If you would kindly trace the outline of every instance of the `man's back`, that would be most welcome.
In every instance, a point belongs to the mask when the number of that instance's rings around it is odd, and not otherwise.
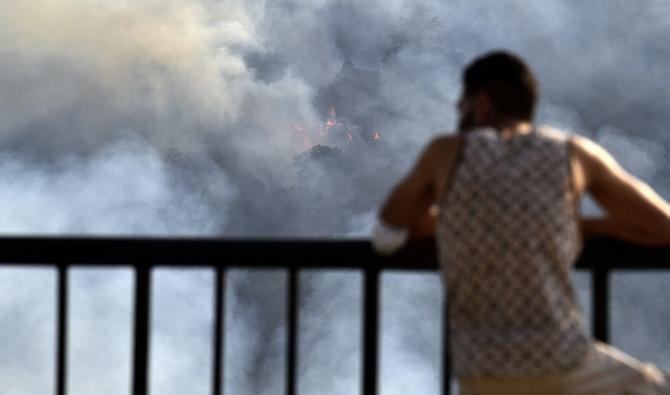
[[[571,369],[585,357],[591,341],[581,318],[570,280],[570,271],[581,247],[577,201],[570,169],[570,153],[567,136],[543,129],[506,139],[490,128],[472,130],[464,135],[460,156],[441,200],[437,234],[441,265],[447,285],[450,311],[450,330],[453,348],[454,371],[457,376],[501,376],[560,373]]]

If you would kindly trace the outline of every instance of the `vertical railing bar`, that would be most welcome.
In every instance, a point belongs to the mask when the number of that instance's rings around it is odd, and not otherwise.
[[[451,352],[449,330],[449,306],[446,294],[443,299],[442,320],[442,393],[445,395],[451,395],[451,381],[452,373]]]
[[[606,268],[602,268],[598,267],[593,270],[592,277],[592,283],[593,317],[592,316],[593,333],[595,338],[605,342],[609,342],[609,316],[610,304],[609,277],[610,271]]]
[[[151,287],[151,267],[147,262],[134,264],[136,273],[135,292],[135,310],[134,333],[134,346],[132,395],[146,395],[148,392],[149,353],[150,337],[150,325],[151,303],[150,297]]]
[[[223,384],[222,379],[226,375],[222,372],[225,367],[223,359],[225,355],[223,337],[223,332],[225,329],[225,269],[220,265],[216,265],[215,270],[213,314],[214,321],[213,330],[213,349],[212,378],[212,395],[223,395]]]
[[[68,265],[64,263],[58,264],[57,297],[57,353],[56,362],[57,366],[56,377],[56,395],[66,395],[67,365],[67,343],[68,327],[67,323],[68,317]]]
[[[298,357],[297,353],[298,341],[298,301],[299,295],[298,272],[296,268],[293,267],[288,270],[288,282],[287,318],[287,348],[286,353],[287,357],[286,380],[286,395],[295,395],[297,384],[297,369]]]
[[[364,272],[363,309],[363,370],[362,374],[363,388],[363,395],[377,395],[378,363],[378,346],[379,324],[379,269],[367,267]]]

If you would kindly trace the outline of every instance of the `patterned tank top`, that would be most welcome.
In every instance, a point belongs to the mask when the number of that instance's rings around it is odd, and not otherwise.
[[[440,263],[446,286],[450,314],[449,325],[454,375],[459,377],[510,376],[561,373],[576,367],[591,347],[592,341],[582,317],[571,282],[571,269],[581,249],[576,198],[573,192],[567,135],[547,128],[539,128],[531,133],[504,140],[494,129],[478,129],[465,134],[460,160],[457,164],[448,191],[443,199],[437,233]]]

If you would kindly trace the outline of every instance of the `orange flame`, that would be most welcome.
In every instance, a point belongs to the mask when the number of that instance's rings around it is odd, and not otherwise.
[[[301,143],[302,147],[307,150],[312,148],[317,144],[323,144],[331,133],[337,133],[331,137],[344,138],[346,141],[353,142],[354,133],[358,135],[361,131],[361,126],[345,121],[338,121],[336,117],[336,108],[332,106],[328,108],[328,115],[323,123],[319,124],[318,131],[306,131],[302,124],[293,124],[293,130],[298,139]],[[381,132],[372,130],[370,137],[375,141],[381,140]],[[340,125],[337,129],[333,129],[338,125]]]

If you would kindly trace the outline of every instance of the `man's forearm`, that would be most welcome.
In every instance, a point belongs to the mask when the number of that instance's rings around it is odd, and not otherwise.
[[[650,246],[668,244],[668,237],[665,235],[654,235],[643,229],[640,229],[620,222],[610,217],[603,217],[601,218],[584,218],[580,220],[580,225],[582,233],[585,239],[596,237],[608,237],[626,241],[631,243]]]

